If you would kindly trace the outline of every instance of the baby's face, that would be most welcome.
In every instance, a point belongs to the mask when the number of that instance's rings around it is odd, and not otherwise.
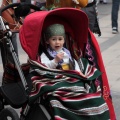
[[[49,44],[53,50],[58,51],[61,49],[62,49],[63,46],[65,41],[63,36],[53,36],[50,38],[49,39],[47,42],[47,44]]]

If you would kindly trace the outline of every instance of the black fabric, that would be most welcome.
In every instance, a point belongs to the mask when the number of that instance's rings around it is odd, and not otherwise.
[[[22,2],[31,3],[31,0],[19,0]]]
[[[31,105],[30,109],[26,117],[25,116],[25,120],[48,120],[46,116],[40,107],[39,104],[36,103],[36,104]]]
[[[94,5],[90,7],[85,7],[80,10],[84,11],[87,15],[89,20],[89,27],[91,31],[93,31],[96,17],[96,10],[95,9],[96,5]]]
[[[17,18],[27,16],[29,14],[30,10],[30,6],[26,5],[21,3],[17,8],[15,8],[14,12],[15,10],[15,15]]]
[[[15,108],[19,108],[23,106],[22,105],[26,103],[28,99],[28,95],[27,95],[25,90],[21,82],[15,82],[17,83],[12,83],[3,85],[0,87],[0,91],[2,94],[3,98],[5,98],[5,99],[8,103],[10,105]]]
[[[93,33],[98,34],[98,36],[101,36],[101,32],[98,21],[98,20],[96,15],[95,22],[93,30]]]
[[[86,7],[90,7],[96,4],[96,0],[92,1],[94,2],[88,4]]]

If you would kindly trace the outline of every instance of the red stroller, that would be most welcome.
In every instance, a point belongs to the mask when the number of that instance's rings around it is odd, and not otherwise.
[[[23,107],[20,118],[22,120],[37,120],[41,119],[44,120],[48,119],[43,112],[44,110],[38,105],[43,104],[47,109],[51,119],[67,119],[71,120],[76,119],[91,119],[96,119],[99,117],[104,120],[109,119],[109,113],[111,120],[115,120],[115,115],[110,96],[110,92],[104,67],[101,57],[101,53],[100,52],[99,47],[94,36],[88,29],[88,21],[86,15],[82,11],[70,8],[64,8],[62,9],[58,9],[51,11],[42,11],[31,14],[25,18],[24,23],[20,31],[20,38],[22,46],[30,58],[28,63],[32,69],[30,69],[30,73],[27,72],[28,76],[24,78],[22,71],[19,62],[9,37],[11,31],[7,29],[7,33],[5,36],[7,41],[10,45],[11,52],[13,53],[13,57],[15,57],[15,64],[18,72],[15,71],[18,79],[20,77],[21,81],[16,81],[11,84],[3,85],[0,87],[1,93],[3,97],[12,107],[17,108]],[[51,70],[43,66],[38,58],[38,53],[42,52],[42,48],[44,48],[44,38],[40,42],[40,38],[44,36],[42,36],[42,32],[46,27],[53,23],[60,23],[64,25],[66,32],[67,40],[65,45],[71,52],[73,57],[80,62],[80,69],[87,73],[87,69],[83,69],[83,63],[87,66],[90,64],[85,62],[83,58],[81,63],[81,59],[83,57],[88,59],[91,64],[97,68],[103,73],[100,78],[96,79],[96,75],[98,76],[99,72],[95,72],[96,68],[95,70],[92,66],[93,74],[84,79],[74,71]],[[47,86],[41,87],[40,80],[37,85],[36,79],[41,80],[46,78],[50,80],[56,77],[58,81],[58,79],[63,79],[63,76],[65,76],[64,79],[71,82],[71,80],[78,80],[78,79],[82,80],[80,87],[85,87],[86,81],[89,85],[92,84],[88,92],[82,92],[88,94],[81,94],[78,98],[79,103],[78,107],[81,111],[74,111],[73,113],[73,108],[71,114],[65,110],[66,108],[62,109],[57,102],[52,100],[53,105],[52,109],[48,108],[50,99],[44,99],[45,95],[47,96],[48,92],[47,89],[43,90],[46,94],[41,94],[40,88],[45,89],[43,88]],[[90,105],[88,111],[84,109],[86,104]],[[6,109],[1,110],[0,118],[2,114]],[[102,91],[98,90],[100,83]],[[53,109],[59,111],[53,114]],[[74,107],[70,102],[69,108]],[[36,70],[39,68],[38,73],[40,74],[36,74]],[[97,102],[96,101],[97,97],[101,103]],[[47,82],[47,84],[53,85],[53,83]],[[77,116],[72,114],[77,112]],[[65,115],[69,115],[68,119]],[[76,104],[75,99],[74,97],[74,103]],[[27,71],[29,71],[29,65],[28,67]],[[93,105],[96,103],[97,107]],[[57,95],[60,91],[56,92]],[[95,107],[96,109],[90,109]],[[88,82],[92,80],[93,82]],[[83,105],[80,109],[79,107]],[[108,110],[108,106],[109,108],[111,110]],[[55,109],[59,107],[60,109]],[[95,112],[90,111],[95,110]],[[84,102],[84,100],[88,100]],[[12,96],[11,91],[13,94]],[[1,20],[2,22],[2,17]],[[101,95],[102,92],[102,97]],[[61,111],[62,110],[62,114]]]
[[[99,117],[104,120],[108,119],[115,120],[115,116],[111,98],[110,93],[109,87],[105,70],[101,56],[100,50],[97,42],[94,36],[88,28],[88,21],[86,15],[82,11],[71,8],[61,8],[51,11],[46,11],[36,12],[28,16],[27,16],[21,29],[20,30],[20,40],[23,48],[29,56],[29,62],[31,67],[30,76],[33,86],[34,86],[30,94],[29,103],[30,104],[34,102],[42,95],[41,102],[48,110],[52,118],[53,119],[58,120],[67,119],[71,120],[76,119],[85,119],[83,120],[92,119],[99,119]],[[59,23],[64,25],[66,33],[67,38],[65,46],[69,49],[74,59],[76,59],[80,65],[81,69],[85,72],[85,67],[82,63],[86,63],[84,60],[80,63],[82,57],[87,58],[92,66],[98,68],[102,73],[101,77],[96,77],[94,71],[91,78],[88,74],[86,81],[81,81],[84,83],[94,79],[93,86],[94,86],[94,90],[90,93],[75,97],[66,97],[62,96],[66,90],[60,89],[58,84],[55,80],[52,84],[51,80],[55,78],[61,83],[58,79],[63,79],[63,76],[65,76],[64,80],[71,82],[70,81],[77,78],[82,79],[75,71],[68,71],[53,69],[46,68],[40,61],[38,57],[44,48],[45,48],[43,30],[48,26],[55,23]],[[96,104],[89,101],[94,101],[98,94],[101,96],[99,100],[95,100],[97,105],[96,109],[93,109],[93,106],[89,106],[89,104]],[[81,103],[79,103],[79,107],[75,109],[73,106],[77,106],[76,99],[80,102],[82,101],[83,108],[80,109]],[[89,99],[84,103],[80,98]],[[90,107],[89,110],[85,107],[86,104]],[[103,101],[98,106],[98,104],[102,99]],[[62,85],[67,89],[68,86]],[[101,92],[99,88],[99,84],[102,91]],[[107,118],[104,112],[108,114]],[[94,98],[92,99],[89,98],[94,96]],[[67,79],[68,76],[71,79]],[[64,81],[63,84],[67,84]],[[69,103],[66,108],[66,104]],[[103,108],[99,106],[105,106]],[[92,112],[96,110],[96,113]],[[67,101],[74,101],[74,105],[73,102]],[[86,111],[81,111],[84,109]],[[108,116],[110,114],[110,119]],[[105,105],[107,104],[108,108]],[[82,66],[84,66],[84,70]],[[58,85],[57,87],[56,89],[56,85]]]

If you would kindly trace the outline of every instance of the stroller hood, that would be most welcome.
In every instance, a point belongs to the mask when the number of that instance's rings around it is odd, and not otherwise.
[[[73,8],[60,8],[50,11],[41,11],[35,12],[31,14],[26,17],[22,26],[19,33],[20,39],[21,44],[23,48],[28,55],[31,60],[37,60],[37,57],[40,40],[42,31],[49,25],[55,23],[60,23],[64,25],[65,29],[72,37],[75,40],[82,50],[86,49],[85,48],[85,45],[87,41],[88,35],[88,19],[85,13],[80,10]]]

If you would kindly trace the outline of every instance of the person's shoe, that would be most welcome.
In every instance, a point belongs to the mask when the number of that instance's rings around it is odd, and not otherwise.
[[[103,3],[103,0],[100,0],[100,3]]]
[[[119,33],[118,32],[118,29],[115,27],[112,28],[112,33],[115,34]]]

